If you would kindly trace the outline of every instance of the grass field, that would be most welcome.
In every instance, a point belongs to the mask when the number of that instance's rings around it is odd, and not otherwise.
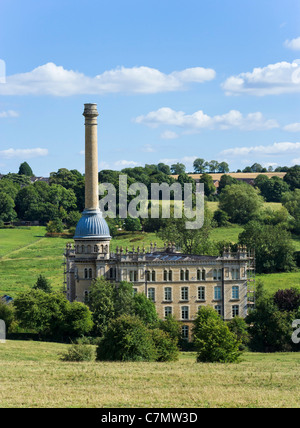
[[[153,408],[254,407],[300,407],[300,385],[299,381],[300,353],[261,354],[247,353],[240,364],[207,364],[196,363],[195,353],[182,353],[178,362],[166,363],[120,363],[98,362],[76,363],[63,362],[59,360],[59,354],[65,351],[71,345],[41,342],[8,341],[4,344],[0,344],[0,408],[60,407],[137,408],[149,407]]]

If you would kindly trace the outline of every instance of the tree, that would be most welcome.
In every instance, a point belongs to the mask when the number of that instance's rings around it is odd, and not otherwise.
[[[288,170],[284,178],[284,181],[290,186],[291,190],[300,189],[300,165],[295,165]]]
[[[224,162],[219,163],[218,168],[218,172],[221,173],[229,173],[229,167],[228,163],[227,163],[223,161]]]
[[[0,192],[0,219],[4,222],[8,222],[12,221],[17,217],[16,213],[14,209],[15,205],[14,200],[7,194],[3,192]]]
[[[274,301],[274,297],[268,295],[262,282],[258,282],[257,287],[255,309],[251,310],[246,320],[247,324],[251,326],[249,330],[251,340],[250,341],[250,350],[257,352],[278,352],[293,351],[293,344],[291,340],[292,332],[292,323],[296,316],[296,312],[280,311]]]
[[[231,175],[223,174],[221,177],[219,182],[218,193],[222,193],[221,192],[227,185],[238,184],[239,184],[239,181],[233,177],[229,176]]]
[[[108,327],[109,322],[115,317],[114,292],[114,284],[108,281],[107,281],[102,277],[94,280],[91,285],[90,290],[88,303],[89,307],[93,314],[94,328],[96,335],[103,336]]]
[[[137,316],[123,315],[111,321],[104,336],[97,347],[97,360],[106,361],[155,361],[157,357],[157,354],[150,330],[148,330],[144,323]]]
[[[136,293],[133,298],[133,313],[141,319],[146,325],[151,326],[155,325],[158,321],[158,317],[154,303],[150,300],[147,297],[144,293]]]
[[[284,180],[279,177],[273,177],[269,179],[259,179],[259,175],[255,180],[255,184],[260,188],[261,194],[265,199],[268,202],[280,202],[284,193],[289,191],[289,186]]]
[[[46,293],[41,290],[30,290],[18,294],[13,303],[16,318],[22,328],[33,330],[43,336],[49,336],[57,338],[74,337],[86,334],[92,329],[92,315],[86,305],[78,302],[70,303],[62,293]]]
[[[240,184],[234,184],[226,187],[221,191],[220,197],[219,208],[227,213],[231,222],[233,223],[244,224],[246,223],[258,215],[259,211],[263,205],[263,201],[257,190],[251,186],[247,184],[242,183]]]
[[[279,225],[266,225],[257,221],[251,221],[245,225],[244,231],[239,236],[239,243],[246,246],[250,249],[255,250],[256,270],[259,273],[264,273],[281,272],[293,270],[295,267],[295,263],[293,256],[295,250],[293,245],[291,242],[291,237],[289,232],[285,230]]]
[[[295,233],[300,234],[300,189],[296,189],[292,192],[288,192],[282,195],[282,203],[284,206],[293,217],[293,229]]]
[[[275,293],[274,298],[274,302],[277,306],[280,311],[297,311],[300,306],[300,292],[297,288],[292,288],[290,289],[279,290]]]
[[[37,281],[33,287],[33,289],[37,290],[41,290],[47,293],[51,293],[52,292],[52,288],[50,282],[46,277],[41,274],[40,274],[37,280]]]
[[[240,343],[235,334],[230,331],[228,327],[216,312],[215,310],[209,307],[201,307],[198,312],[196,320],[194,322],[194,328],[193,330],[195,347],[197,352],[197,362],[213,362],[230,363],[237,362],[241,354],[239,347]]]
[[[196,173],[202,174],[206,171],[207,167],[207,163],[204,159],[200,158],[196,158],[193,164],[195,174]]]
[[[205,196],[209,197],[215,193],[216,191],[213,180],[211,176],[211,175],[205,173],[204,175],[203,173],[199,181],[199,182],[204,184],[204,190]]]
[[[171,170],[172,174],[177,175],[181,175],[179,174],[185,173],[186,168],[184,164],[178,162],[178,163],[171,165]]]
[[[29,176],[30,177],[34,175],[32,170],[28,163],[27,162],[23,162],[20,166],[19,169],[18,174],[21,175]]]
[[[210,173],[214,173],[219,170],[219,165],[218,161],[214,160],[211,160],[207,165]]]
[[[141,223],[139,218],[134,218],[129,216],[125,219],[124,224],[124,229],[127,231],[140,231],[141,229]]]
[[[188,220],[183,214],[182,218],[177,219],[173,218],[167,219],[163,228],[161,228],[158,234],[164,242],[175,242],[182,250],[182,252],[189,254],[209,254],[212,245],[209,239],[212,226],[211,227],[212,214],[205,205],[204,220],[203,228],[197,229],[186,229],[186,221]]]

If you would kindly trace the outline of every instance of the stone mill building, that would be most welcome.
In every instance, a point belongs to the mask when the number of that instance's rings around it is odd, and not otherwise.
[[[85,104],[84,114],[85,120],[85,208],[75,230],[74,244],[67,244],[65,252],[66,292],[68,300],[84,302],[88,297],[91,282],[96,278],[101,276],[114,282],[127,281],[132,283],[135,292],[145,293],[155,304],[158,315],[162,320],[171,313],[182,325],[182,336],[187,339],[191,337],[192,323],[200,306],[208,305],[214,308],[226,321],[236,316],[246,317],[250,301],[249,297],[253,292],[254,258],[245,247],[239,247],[237,253],[232,253],[230,248],[225,248],[221,257],[178,253],[173,245],[169,245],[159,250],[155,244],[147,248],[139,248],[132,250],[117,248],[115,252],[110,251],[111,238],[109,228],[99,208],[98,181],[97,104]]]

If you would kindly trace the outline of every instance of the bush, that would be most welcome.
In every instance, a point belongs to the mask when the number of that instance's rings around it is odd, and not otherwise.
[[[157,355],[156,357],[156,361],[161,362],[177,361],[179,354],[179,350],[177,346],[177,341],[171,338],[169,334],[164,331],[157,328],[157,329],[150,330],[152,335],[152,337],[156,350]]]
[[[97,356],[97,360],[108,361],[155,361],[157,357],[157,354],[153,340],[150,332],[141,320],[135,316],[123,315],[118,318],[111,321],[105,334],[101,340],[96,352]]]
[[[241,354],[239,350],[240,343],[235,334],[230,331],[228,327],[215,311],[215,310],[209,307],[201,307],[196,318],[193,334],[194,332],[194,341],[197,354],[197,362],[213,362],[230,363],[237,362]]]
[[[89,345],[83,344],[72,344],[68,349],[67,353],[61,354],[60,360],[65,361],[76,362],[89,361],[93,361],[95,358],[95,352],[93,347]]]

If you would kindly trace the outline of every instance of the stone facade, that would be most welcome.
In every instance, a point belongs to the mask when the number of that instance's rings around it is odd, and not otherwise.
[[[252,265],[253,259],[245,248],[240,247],[237,253],[233,254],[229,249],[224,249],[222,257],[211,256],[189,255],[180,253],[171,247],[158,250],[153,246],[147,252],[145,249],[133,251],[119,249],[114,253],[109,253],[109,241],[91,241],[87,242],[76,240],[75,246],[68,244],[65,252],[67,276],[66,287],[67,296],[70,301],[87,301],[91,283],[94,278],[103,277],[113,282],[126,281],[133,283],[134,292],[143,292],[154,302],[159,318],[164,319],[168,314],[172,314],[176,319],[182,323],[182,332],[184,337],[191,338],[192,324],[200,306],[212,306],[225,320],[229,320],[236,316],[246,317],[248,308],[248,272]]]

